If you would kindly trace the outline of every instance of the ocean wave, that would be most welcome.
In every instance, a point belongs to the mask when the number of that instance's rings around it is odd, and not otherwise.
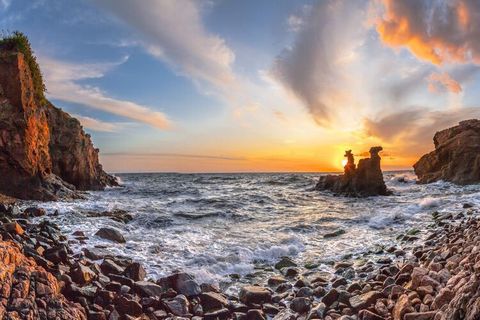
[[[442,199],[430,197],[426,197],[422,199],[421,200],[418,204],[420,208],[425,209],[427,209],[437,207],[441,205],[442,203]]]

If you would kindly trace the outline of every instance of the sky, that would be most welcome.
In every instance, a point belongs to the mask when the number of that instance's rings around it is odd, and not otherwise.
[[[100,151],[100,159],[108,172],[224,172],[341,171],[344,151],[351,148],[357,157],[367,156],[370,146],[383,145],[382,169],[409,169],[420,156],[434,149],[432,138],[436,131],[450,127],[462,120],[480,117],[480,0],[241,0],[0,0],[0,28],[4,34],[16,30],[22,31],[29,37],[43,73],[49,99],[57,106],[78,118]]]

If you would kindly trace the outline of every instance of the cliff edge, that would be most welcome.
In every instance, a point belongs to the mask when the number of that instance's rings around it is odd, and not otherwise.
[[[480,183],[480,120],[475,119],[461,121],[459,125],[437,132],[433,138],[435,150],[421,157],[413,167],[419,183],[429,183],[441,180],[452,182],[461,185]]]
[[[47,200],[55,200],[62,196],[75,196],[75,190],[100,190],[109,185],[116,185],[115,179],[103,171],[98,159],[98,149],[94,148],[89,135],[85,133],[79,121],[52,105],[43,95],[44,88],[39,69],[30,50],[28,40],[20,33],[15,33],[10,37],[0,41],[0,193],[22,199]]]

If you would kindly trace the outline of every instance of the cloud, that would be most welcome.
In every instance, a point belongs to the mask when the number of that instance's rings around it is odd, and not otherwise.
[[[137,0],[99,0],[94,2],[100,5],[138,32],[144,47],[152,54],[166,62],[178,72],[197,81],[204,81],[217,87],[223,88],[236,80],[231,68],[235,57],[234,53],[220,36],[209,33],[204,27],[201,20],[201,2],[190,0],[166,0],[162,1],[148,0],[142,0],[141,6]]]
[[[243,157],[230,157],[226,156],[208,155],[190,154],[168,153],[124,153],[120,152],[118,153],[102,153],[103,156],[116,156],[139,157],[167,157],[184,158],[207,159],[227,160],[232,161],[241,161],[247,159]]]
[[[73,117],[79,120],[83,127],[87,128],[94,131],[103,132],[116,132],[120,130],[122,125],[118,123],[106,122],[93,118],[79,115],[77,114],[72,114]]]
[[[439,92],[443,88],[450,92],[458,94],[463,90],[460,84],[447,73],[443,72],[444,73],[431,73],[427,79],[429,83],[429,90],[433,92]]]
[[[11,3],[11,0],[0,0],[0,9],[4,10],[8,9]]]
[[[433,136],[437,131],[451,127],[466,119],[480,118],[480,107],[467,107],[453,110],[437,111],[422,107],[418,107],[406,112],[396,112],[388,114],[383,117],[376,120],[365,119],[364,126],[364,131],[367,137],[373,137],[390,144],[397,154],[410,155],[417,156],[433,149]]]
[[[287,24],[289,28],[289,30],[295,32],[299,31],[302,27],[304,23],[304,22],[303,18],[297,15],[293,14],[289,16],[287,20]]]
[[[346,70],[349,65],[356,57],[356,49],[362,44],[364,33],[363,22],[364,16],[363,9],[364,1],[341,1],[322,1],[313,6],[305,17],[302,29],[298,33],[292,48],[287,48],[277,57],[272,69],[272,74],[282,85],[305,105],[317,123],[321,125],[327,125],[331,119],[337,106],[343,104],[349,104],[348,90],[345,90],[344,84],[348,82],[349,75]]]
[[[384,43],[393,47],[406,47],[417,57],[437,65],[446,62],[458,62],[462,63],[473,62],[480,65],[480,1],[474,0],[436,1],[426,0],[382,0],[384,15],[378,19],[376,27],[381,39]]]
[[[171,124],[166,115],[161,112],[155,111],[148,107],[129,101],[116,99],[109,96],[98,88],[78,83],[82,80],[102,77],[109,71],[120,64],[125,62],[127,58],[119,62],[113,63],[75,64],[57,60],[47,57],[39,57],[40,64],[44,73],[48,97],[64,101],[76,103],[92,108],[97,109],[147,124],[160,129],[168,129]]]

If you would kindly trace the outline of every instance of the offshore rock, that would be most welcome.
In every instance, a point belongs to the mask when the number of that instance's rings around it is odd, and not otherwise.
[[[459,125],[437,132],[433,138],[435,150],[421,157],[413,167],[419,183],[429,183],[441,180],[452,182],[461,185],[480,183],[480,120],[475,119],[461,121]]]
[[[387,189],[383,179],[383,175],[381,170],[380,163],[381,159],[378,153],[383,149],[379,146],[370,148],[370,158],[361,159],[358,164],[358,166],[355,165],[354,158],[351,150],[346,151],[347,163],[344,168],[344,175],[333,175],[321,176],[314,190],[329,190],[335,193],[348,196],[360,197],[380,195],[388,195],[392,193]]]
[[[0,47],[0,177],[0,193],[21,199],[54,200],[60,197],[78,197],[74,190],[98,190],[110,185],[116,185],[115,179],[104,172],[98,160],[98,149],[94,148],[89,135],[85,133],[79,122],[47,101],[39,101],[34,94],[34,87],[31,72],[23,54],[10,48]]]

